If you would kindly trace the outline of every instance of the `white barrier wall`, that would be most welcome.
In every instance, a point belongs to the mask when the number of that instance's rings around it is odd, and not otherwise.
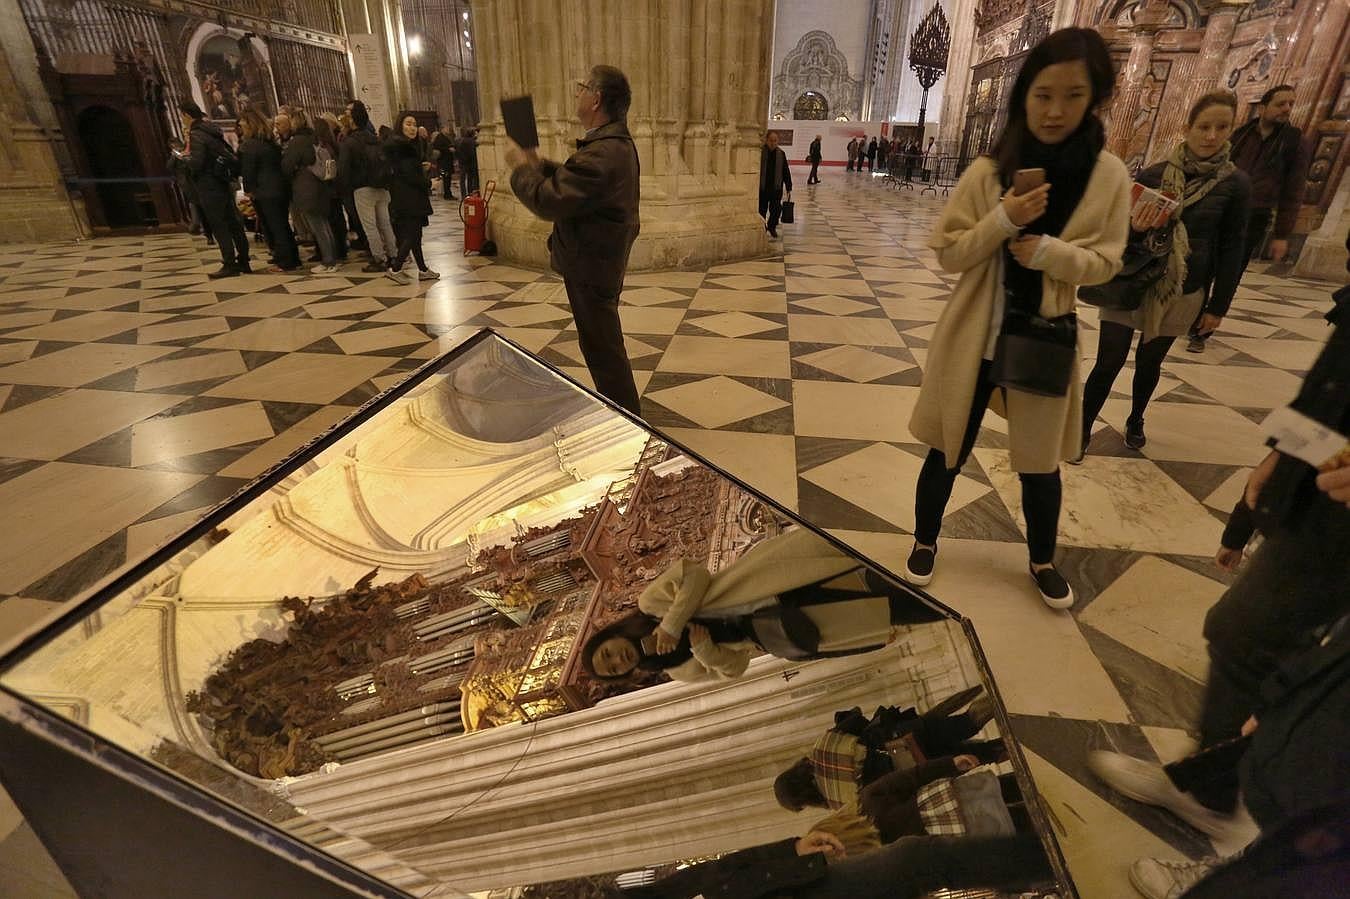
[[[768,121],[765,128],[783,131],[793,131],[792,145],[780,142],[787,155],[789,162],[794,165],[806,165],[805,159],[811,142],[817,134],[822,135],[822,165],[847,165],[847,144],[852,138],[865,135],[869,141],[873,137],[880,137],[884,122],[848,122],[805,120]],[[926,122],[923,143],[926,148],[929,137],[938,137],[938,122]],[[912,128],[913,123],[892,123],[887,130],[888,136],[893,135],[895,128]]]

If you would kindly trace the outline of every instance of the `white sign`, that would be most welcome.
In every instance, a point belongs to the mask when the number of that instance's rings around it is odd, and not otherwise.
[[[365,104],[373,126],[390,125],[395,111],[390,109],[388,83],[385,76],[384,55],[377,36],[370,34],[353,34],[348,36],[348,46],[353,59],[354,79],[354,97]]]

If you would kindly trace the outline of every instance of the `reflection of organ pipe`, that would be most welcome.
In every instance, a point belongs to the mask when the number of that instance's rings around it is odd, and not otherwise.
[[[316,738],[319,743],[344,741],[353,736],[381,729],[389,726],[459,709],[460,702],[456,700],[452,702],[431,703],[408,711],[327,734]]]
[[[386,751],[443,735],[458,734],[463,732],[462,724],[457,723],[453,726],[445,725],[429,727],[372,743],[353,747],[349,749],[333,752],[339,760],[344,761],[378,752]]]
[[[339,740],[334,740],[327,737],[318,738],[318,742],[328,751],[337,752],[347,751],[359,746],[410,732],[422,728],[459,720],[459,712],[457,707],[447,713],[404,722],[362,734],[358,734]]]

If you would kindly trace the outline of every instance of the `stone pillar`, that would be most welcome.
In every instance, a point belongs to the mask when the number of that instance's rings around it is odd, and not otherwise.
[[[490,234],[503,258],[545,269],[548,264],[545,240],[551,226],[528,213],[511,195],[504,160],[504,136],[498,104],[501,97],[533,94],[543,156],[561,161],[573,151],[581,130],[574,111],[575,84],[595,64],[614,64],[626,73],[634,90],[628,124],[637,145],[642,171],[641,233],[630,256],[629,271],[693,266],[766,254],[769,244],[756,208],[759,153],[767,110],[774,17],[772,0],[632,0],[616,5],[605,0],[583,0],[558,6],[533,0],[485,0],[475,3],[472,23],[484,120],[479,136],[480,182],[496,179],[499,187],[491,209]],[[790,159],[804,155],[805,146],[788,150]]]
[[[1183,116],[1188,115],[1190,109],[1198,98],[1208,92],[1218,89],[1236,27],[1239,9],[1230,7],[1219,7],[1209,14],[1197,59],[1185,97]]]
[[[377,38],[384,57],[384,66],[391,108],[390,117],[394,116],[410,102],[409,62],[400,4],[394,0],[340,0],[339,7],[345,34],[372,34]],[[354,70],[349,72],[354,82]],[[349,53],[349,71],[351,62]]]
[[[825,813],[793,815],[776,806],[770,782],[833,723],[833,711],[858,705],[869,711],[879,704],[927,706],[979,679],[960,623],[916,627],[904,639],[876,653],[797,665],[769,657],[755,659],[744,677],[721,685],[668,683],[606,700],[595,707],[530,724],[512,725],[394,751],[282,782],[286,798],[311,819],[354,841],[348,844],[320,845],[361,868],[376,863],[375,852],[386,852],[419,872],[465,891],[614,871],[734,850],[797,835]]]
[[[1151,70],[1152,54],[1156,34],[1162,24],[1156,10],[1140,7],[1136,15],[1136,21],[1129,58],[1121,73],[1118,89],[1110,107],[1107,148],[1123,159],[1127,156],[1147,76]]]
[[[951,40],[942,101],[939,114],[938,148],[942,155],[953,155],[959,151],[967,114],[967,99],[971,78],[972,59],[977,33],[976,19],[977,0],[954,0],[948,12],[951,30]]]
[[[0,242],[23,242],[80,238],[89,231],[66,192],[52,143],[60,137],[55,114],[38,73],[37,55],[17,0],[0,0],[0,16],[10,24],[0,30]]]
[[[1350,166],[1342,169],[1339,186],[1320,227],[1309,235],[1303,246],[1293,270],[1294,277],[1323,279],[1338,285],[1350,282],[1350,274],[1347,270],[1347,253],[1346,244],[1347,234],[1350,230]]]

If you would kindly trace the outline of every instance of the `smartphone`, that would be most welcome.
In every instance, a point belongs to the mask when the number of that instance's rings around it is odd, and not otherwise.
[[[1023,195],[1046,183],[1046,173],[1044,168],[1029,168],[1027,169],[1020,169],[1015,173],[1012,184],[1016,195]]]

